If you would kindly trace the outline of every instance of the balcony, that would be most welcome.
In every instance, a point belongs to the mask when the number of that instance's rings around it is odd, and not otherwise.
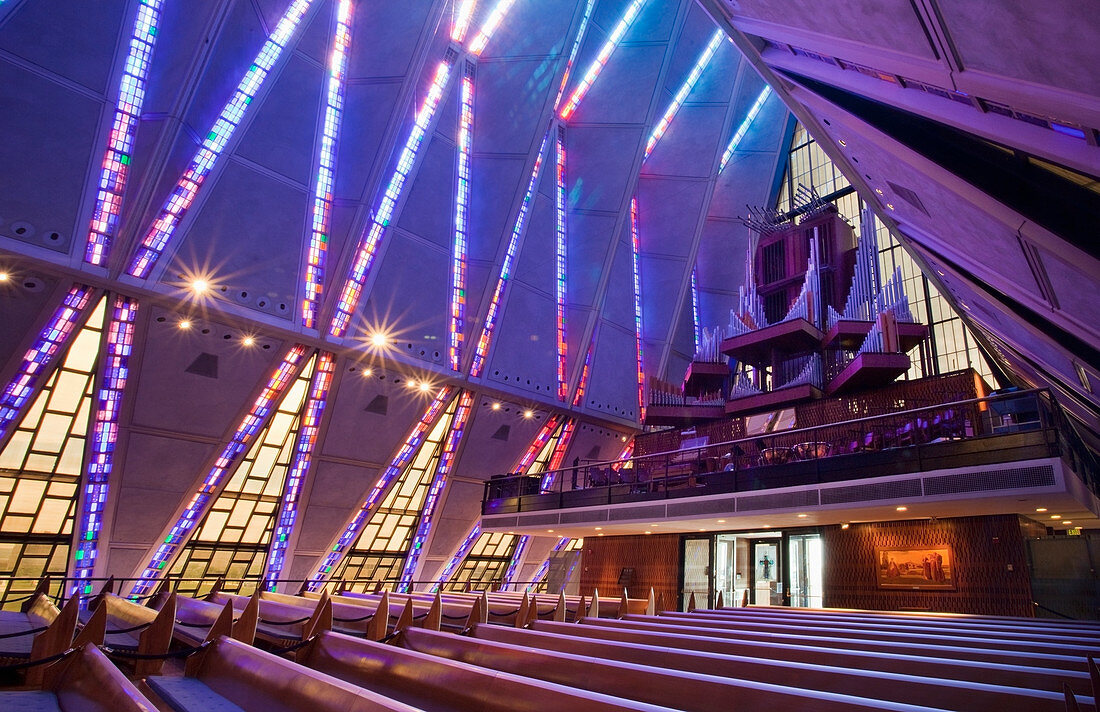
[[[579,508],[809,486],[927,472],[1059,458],[1083,478],[1091,493],[1099,493],[1095,464],[1080,445],[1069,439],[1061,414],[1046,391],[1022,391],[812,427],[784,431],[698,447],[616,461],[582,463],[574,467],[527,476],[495,476],[485,483],[482,512],[486,516],[526,512]]]

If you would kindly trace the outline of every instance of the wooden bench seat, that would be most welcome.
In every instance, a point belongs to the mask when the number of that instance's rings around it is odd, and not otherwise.
[[[969,634],[951,634],[931,635],[921,632],[909,632],[856,630],[835,626],[818,626],[812,627],[790,623],[772,623],[753,621],[739,621],[734,624],[700,617],[680,616],[661,616],[657,617],[627,616],[627,621],[673,625],[704,630],[734,631],[740,634],[749,631],[779,633],[794,635],[817,634],[860,641],[908,643],[913,646],[924,646],[929,649],[944,646],[959,646],[1030,653],[1036,655],[1061,654],[1077,655],[1082,657],[1100,652],[1097,646],[1068,643],[1046,642],[999,638]]]
[[[771,706],[778,709],[859,709],[866,699],[974,712],[1001,712],[1014,706],[1038,712],[1064,712],[1064,698],[1060,692],[931,678],[915,675],[858,670],[828,665],[757,659],[745,656],[714,656],[706,670],[677,668],[667,663],[676,656],[655,647],[627,662],[613,655],[626,645],[607,644],[593,645],[577,639],[564,639],[565,651],[540,648],[537,643],[556,636],[523,630],[504,630],[512,642],[481,639],[410,629],[397,638],[397,643],[411,649],[501,671],[527,675],[552,682],[577,685],[593,691],[699,712]],[[842,707],[817,701],[796,700],[795,691],[852,696]],[[740,684],[748,682],[769,684],[774,688],[766,690]],[[701,667],[705,661],[697,659],[694,666]]]
[[[753,605],[742,608],[725,607],[713,610],[724,612],[747,610],[756,613],[775,613],[815,617],[836,617],[872,620],[890,619],[905,622],[933,623],[944,622],[961,624],[992,625],[1007,625],[1015,628],[1034,627],[1061,629],[1078,629],[1084,632],[1092,632],[1100,635],[1100,623],[1091,621],[1063,619],[971,614],[931,611],[907,611],[831,608],[811,608],[759,605]]]
[[[47,595],[48,581],[44,580],[29,599],[23,603],[19,611],[0,611],[0,632],[8,637],[0,639],[0,665],[13,664],[50,657],[68,649],[73,642],[79,611],[79,600],[73,596],[60,611]],[[24,676],[27,685],[39,686],[43,679],[43,667],[37,666],[26,669]]]
[[[653,712],[671,709],[618,698],[447,660],[435,656],[335,633],[321,633],[299,658],[303,664],[349,682],[433,712],[546,712],[559,710],[573,712],[610,712],[620,710],[645,710]]]
[[[92,612],[85,616],[84,631],[90,640],[109,649],[142,655],[162,655],[168,652],[172,640],[175,621],[176,605],[176,594],[170,594],[159,611],[135,603],[111,593],[102,593],[88,603]],[[135,659],[133,663],[135,677],[160,674],[164,659]]]
[[[212,630],[219,625],[223,626],[214,637],[227,635],[246,644],[253,644],[255,636],[256,616],[244,613],[236,620],[231,602],[221,605],[178,594],[175,594],[176,614],[175,625],[173,629],[173,641],[187,647],[193,647],[199,645],[210,636]],[[148,603],[149,607],[159,611],[163,608],[168,599],[168,594],[158,594]]]
[[[710,629],[634,621],[609,621],[588,619],[577,626],[578,632],[595,637],[626,640],[648,635],[659,636],[665,646],[705,649],[720,643],[741,642],[781,643],[796,645],[809,645],[846,650],[857,647],[861,650],[882,655],[926,655],[942,658],[1080,671],[1087,671],[1086,659],[1080,655],[1056,654],[1035,655],[1024,652],[987,649],[962,645],[946,645],[928,646],[921,643],[867,640],[858,641],[858,646],[852,639],[835,637],[807,632],[803,635],[762,631],[739,631]],[[679,641],[689,641],[686,645]]]
[[[1030,642],[1100,646],[1100,636],[1075,630],[1052,630],[1048,628],[1030,628],[1026,630],[1009,627],[977,627],[951,623],[923,624],[919,621],[894,622],[890,620],[872,621],[831,618],[822,619],[805,616],[792,616],[773,613],[758,615],[750,610],[745,613],[727,613],[723,611],[697,611],[690,613],[663,612],[660,617],[665,618],[709,621],[714,625],[740,626],[745,623],[756,623],[800,626],[804,628],[880,632],[896,632],[940,637],[949,636],[976,636],[988,639],[1011,641],[1018,640]]]
[[[155,712],[156,708],[103,654],[94,644],[85,643],[61,660],[44,668],[43,689],[28,691],[0,691],[0,709],[11,711],[57,710],[61,712]]]
[[[415,708],[347,683],[223,636],[210,644],[206,649],[189,659],[185,677],[151,677],[146,684],[175,712],[324,712],[370,712],[384,710],[399,712],[414,712]]]
[[[713,674],[723,674],[723,661],[729,656],[740,656],[752,659],[785,661],[790,663],[824,665],[859,670],[925,676],[931,680],[953,680],[1060,692],[1064,683],[1069,683],[1076,694],[1091,695],[1090,677],[1085,671],[1066,671],[1032,666],[930,657],[926,655],[896,654],[889,655],[857,649],[713,639],[662,633],[596,636],[603,628],[540,622],[524,632],[481,626],[471,633],[476,637],[497,642],[521,644],[564,652],[576,651],[581,654],[646,664],[659,664],[664,667]]]
[[[313,630],[328,629],[332,626],[331,607],[326,596],[317,601],[313,607],[300,606],[262,599],[257,595],[247,597],[239,595],[217,592],[208,596],[208,601],[220,605],[231,604],[240,619],[253,604],[257,616],[255,626],[255,638],[275,647],[285,647],[304,640]]]

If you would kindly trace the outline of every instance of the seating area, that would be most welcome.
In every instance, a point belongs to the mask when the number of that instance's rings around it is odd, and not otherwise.
[[[217,584],[204,602],[171,592],[169,583],[143,604],[116,596],[107,588],[88,600],[77,632],[77,597],[66,602],[72,623],[41,593],[22,612],[5,616],[8,642],[43,635],[26,622],[68,625],[57,653],[37,650],[24,663],[45,659],[36,676],[9,680],[0,691],[0,708],[16,710],[302,711],[412,710],[502,712],[514,710],[809,710],[814,712],[955,710],[975,712],[1093,710],[1100,673],[1092,659],[1100,652],[1100,623],[948,614],[766,607],[695,609],[693,595],[687,612],[661,611],[653,597],[541,596],[510,592],[415,593],[302,590],[299,595],[259,591],[248,597],[223,593]]]

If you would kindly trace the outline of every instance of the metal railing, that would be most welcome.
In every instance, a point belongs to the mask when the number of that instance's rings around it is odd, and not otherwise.
[[[936,457],[935,444],[971,441],[1032,431],[1048,431],[1046,457],[1074,453],[1072,464],[1093,491],[1098,492],[1095,461],[1074,437],[1048,390],[1034,389],[950,402],[893,413],[758,435],[685,449],[631,457],[627,459],[586,463],[530,475],[494,475],[484,484],[483,513],[488,514],[572,506],[587,506],[618,501],[690,495],[698,485],[723,480],[728,484],[724,492],[795,485],[821,479],[821,471],[829,470],[829,458],[844,455],[891,452],[899,459],[907,459],[910,472],[923,469],[922,458]],[[811,470],[804,482],[790,479],[790,470]],[[559,494],[557,505],[535,495]],[[607,497],[582,495],[581,491],[603,491]],[[847,479],[842,472],[831,479]],[[775,467],[773,478],[767,473]]]

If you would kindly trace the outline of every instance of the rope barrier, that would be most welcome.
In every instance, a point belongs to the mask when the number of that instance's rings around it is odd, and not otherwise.
[[[137,624],[128,628],[112,630],[106,630],[105,635],[125,634],[139,630],[143,630],[151,625],[153,622],[146,622]]]
[[[123,649],[105,645],[99,647],[103,652],[110,657],[116,657],[125,659],[146,660],[162,660],[176,658],[185,658],[204,649],[211,644],[212,641],[205,641],[197,646],[169,652],[161,654],[145,654],[128,651]]]
[[[333,616],[333,621],[343,623],[351,623],[360,622],[373,619],[375,613],[371,613],[361,617],[353,618],[342,618]]]
[[[192,622],[184,621],[176,619],[174,623],[183,627],[202,628],[206,628],[212,626],[215,621],[199,622]]]
[[[394,632],[387,635],[382,638],[377,642],[383,643],[387,643],[397,637],[402,631],[396,629]]]
[[[278,621],[259,618],[258,622],[266,625],[287,626],[294,625],[306,622],[310,620],[311,616],[307,616],[302,618],[286,621]]]
[[[491,615],[498,616],[507,616],[516,614],[520,612],[521,608],[517,607],[515,610],[503,612],[498,612],[490,610],[487,612]]]
[[[42,626],[36,628],[8,633],[0,634],[0,639],[7,639],[21,637],[29,635],[33,635],[47,630],[49,626]]]
[[[17,598],[8,598],[4,599],[4,604],[18,603],[26,601],[31,599],[38,595],[38,590],[27,595]]]
[[[37,666],[52,663],[62,659],[74,653],[79,648],[70,648],[62,652],[48,657],[30,661],[8,665],[0,666],[0,672],[8,672]]]
[[[415,621],[425,619],[430,613],[430,611],[419,615],[414,615],[412,619]]]
[[[466,615],[450,616],[445,614],[441,614],[441,618],[448,620],[466,620],[469,616],[467,613]]]

